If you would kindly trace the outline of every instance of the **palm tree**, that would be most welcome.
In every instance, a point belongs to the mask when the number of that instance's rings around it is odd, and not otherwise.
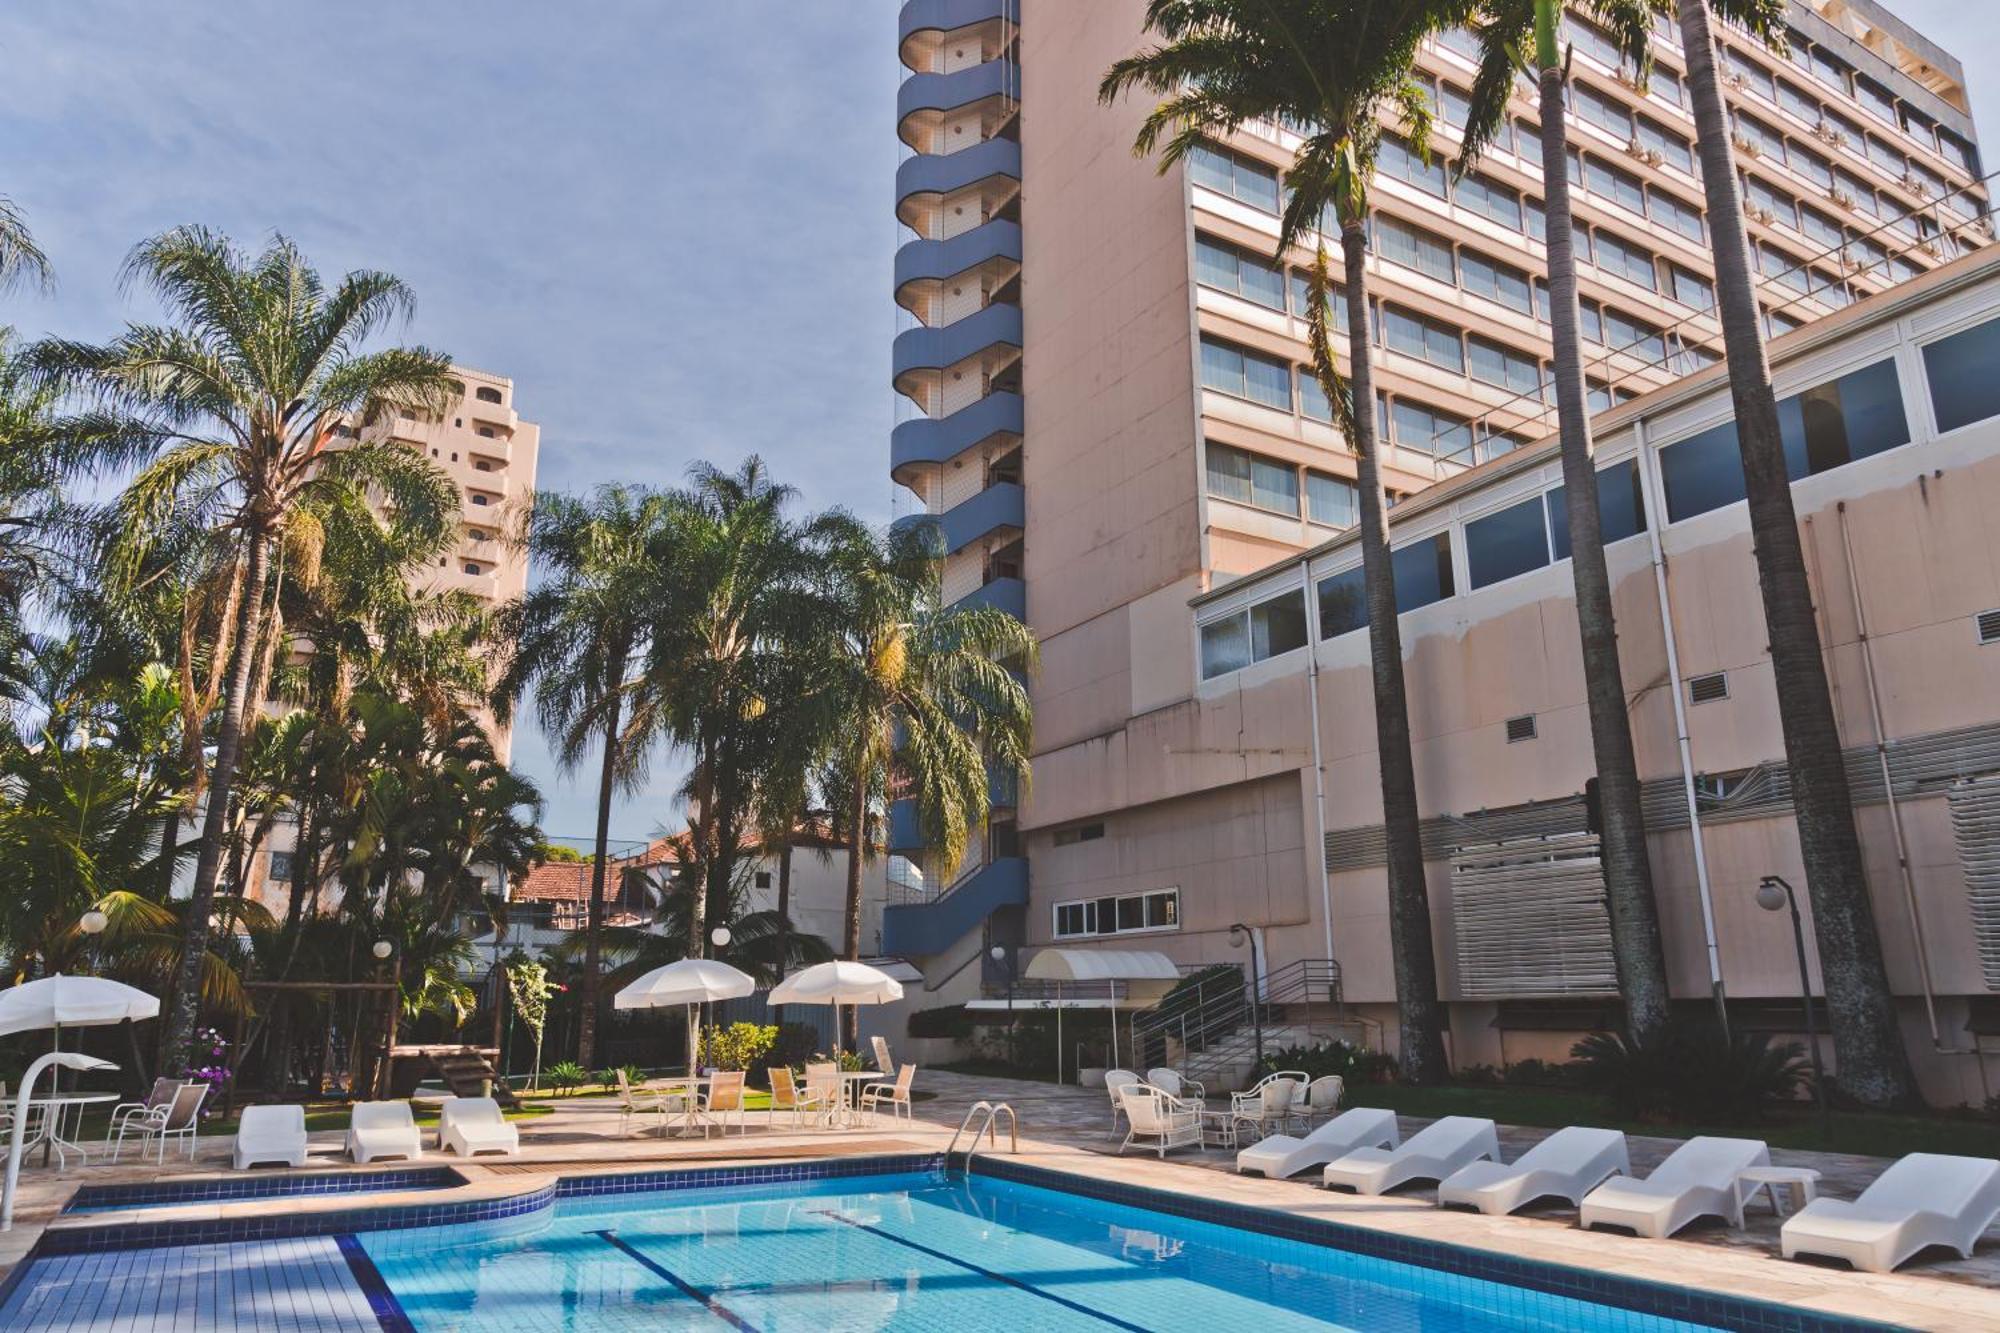
[[[1317,374],[1355,453],[1380,778],[1383,792],[1391,940],[1399,1012],[1401,1073],[1406,1082],[1430,1084],[1446,1074],[1400,636],[1376,438],[1365,270],[1368,195],[1385,116],[1398,116],[1427,157],[1431,111],[1426,90],[1410,76],[1415,55],[1426,36],[1467,21],[1475,0],[1148,0],[1147,26],[1164,44],[1116,63],[1101,82],[1100,99],[1108,105],[1130,89],[1144,89],[1163,99],[1145,119],[1135,145],[1141,155],[1159,150],[1163,172],[1205,143],[1257,120],[1302,127],[1303,139],[1287,178],[1290,197],[1280,223],[1279,256],[1329,218],[1340,232],[1349,336],[1347,385],[1339,381],[1327,329],[1327,257],[1322,244],[1311,287],[1310,337]]]
[[[209,229],[184,226],[140,243],[127,260],[126,276],[151,288],[174,320],[169,325],[133,325],[105,346],[48,339],[30,354],[46,382],[85,398],[91,405],[72,420],[59,462],[66,475],[126,467],[137,469],[119,501],[121,560],[108,572],[115,580],[142,566],[157,531],[173,518],[226,534],[237,558],[231,580],[234,622],[176,996],[162,1048],[174,1059],[188,1046],[197,1015],[198,989],[245,722],[263,693],[256,674],[273,558],[298,514],[373,487],[396,524],[442,533],[456,519],[460,497],[448,478],[415,451],[380,438],[329,450],[336,425],[393,412],[440,414],[453,389],[448,357],[420,348],[363,349],[369,338],[390,321],[413,313],[413,295],[401,281],[385,273],[356,270],[329,290],[292,242],[280,235],[254,256]]]
[[[615,792],[634,788],[644,777],[650,740],[642,728],[628,728],[627,702],[640,682],[661,582],[671,568],[672,500],[656,492],[615,485],[600,488],[588,500],[546,492],[537,498],[523,542],[545,577],[541,585],[503,612],[501,638],[514,646],[494,694],[495,716],[505,723],[522,688],[533,685],[539,719],[560,767],[571,771],[594,744],[600,749],[595,837],[581,983],[578,1061],[592,1066],[601,977],[600,939],[605,908],[610,814]]]
[[[1016,672],[1033,671],[1039,658],[1033,633],[1011,614],[991,608],[943,608],[936,538],[926,524],[894,531],[884,540],[850,521],[827,566],[832,582],[827,697],[834,703],[840,745],[834,766],[847,783],[842,821],[850,841],[841,953],[851,960],[861,953],[862,864],[870,857],[869,796],[891,775],[915,802],[919,827],[937,873],[947,881],[989,813],[990,767],[1027,781],[1033,716],[1027,690]]]
[[[1875,1108],[1921,1104],[1897,1020],[1873,912],[1782,446],[1775,399],[1756,298],[1728,120],[1719,82],[1712,14],[1707,0],[1677,0],[1716,271],[1717,298],[1779,713],[1791,778],[1792,795],[1842,1092]],[[1783,4],[1766,0],[1747,16],[1747,27],[1767,44],[1784,44]]]
[[[46,257],[37,245],[18,208],[10,199],[0,195],[0,292],[24,280],[31,280],[46,291],[52,284],[52,273]]]

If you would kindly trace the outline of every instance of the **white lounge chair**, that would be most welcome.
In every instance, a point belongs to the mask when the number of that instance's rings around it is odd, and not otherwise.
[[[408,1102],[404,1101],[358,1102],[352,1107],[345,1149],[355,1163],[365,1163],[381,1157],[400,1157],[415,1161],[422,1156],[421,1138]]]
[[[885,1080],[891,1080],[896,1076],[897,1068],[892,1060],[889,1048],[885,1038],[879,1035],[870,1037],[872,1051],[876,1061],[878,1071],[884,1076]]]
[[[1282,1180],[1314,1166],[1323,1165],[1365,1147],[1395,1147],[1400,1139],[1394,1112],[1378,1108],[1356,1108],[1336,1116],[1302,1137],[1275,1134],[1238,1153],[1237,1171]]]
[[[1581,1203],[1580,1225],[1587,1229],[1601,1224],[1627,1227],[1643,1237],[1668,1237],[1701,1216],[1723,1216],[1739,1229],[1744,1223],[1735,1185],[1737,1172],[1770,1163],[1767,1146],[1762,1141],[1701,1135],[1682,1144],[1645,1178],[1614,1177],[1588,1194]]]
[[[299,1168],[307,1164],[308,1144],[304,1107],[297,1105],[256,1105],[245,1108],[240,1117],[233,1150],[233,1165],[236,1170],[244,1170],[253,1165],[277,1163]]]
[[[1394,1149],[1361,1148],[1327,1164],[1322,1177],[1327,1187],[1345,1187],[1362,1194],[1379,1194],[1413,1180],[1443,1180],[1471,1162],[1482,1159],[1499,1160],[1496,1125],[1489,1119],[1449,1116],[1434,1122]]]
[[[1206,1101],[1206,1088],[1201,1082],[1186,1078],[1178,1071],[1165,1067],[1156,1067],[1146,1071],[1144,1081],[1178,1100],[1198,1103]]]
[[[1532,1147],[1512,1164],[1481,1160],[1463,1167],[1441,1182],[1438,1192],[1439,1205],[1465,1205],[1490,1215],[1506,1215],[1539,1198],[1558,1197],[1577,1206],[1588,1192],[1614,1175],[1631,1173],[1624,1133],[1613,1130],[1571,1126],[1560,1130]]]
[[[1115,1134],[1119,1123],[1125,1114],[1120,1093],[1124,1087],[1139,1085],[1142,1081],[1137,1074],[1128,1070],[1115,1069],[1106,1071],[1105,1086],[1111,1103],[1113,1119],[1111,1132]]]
[[[1121,1093],[1130,1127],[1127,1135],[1119,1150],[1120,1154],[1135,1144],[1155,1150],[1162,1159],[1173,1147],[1199,1146],[1202,1139],[1199,1108],[1193,1104],[1183,1102],[1150,1085],[1141,1084],[1124,1088]]]
[[[2000,1160],[1919,1153],[1902,1157],[1852,1201],[1818,1198],[1785,1221],[1781,1229],[1781,1252],[1789,1259],[1807,1253],[1842,1259],[1861,1271],[1888,1272],[1928,1246],[1945,1246],[1968,1258],[1982,1233],[2000,1219]]]
[[[442,1102],[439,1124],[439,1147],[441,1151],[455,1151],[465,1158],[484,1152],[497,1152],[509,1156],[518,1155],[520,1145],[518,1127],[505,1121],[496,1099],[488,1097],[469,1098],[451,1097]]]

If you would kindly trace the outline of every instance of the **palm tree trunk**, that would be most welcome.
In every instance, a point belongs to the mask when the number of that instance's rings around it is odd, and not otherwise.
[[[855,766],[854,785],[848,809],[850,846],[846,877],[841,957],[848,959],[858,959],[860,955],[863,864],[865,845],[868,788],[867,765],[858,761]]]
[[[700,769],[696,776],[695,795],[698,811],[692,832],[695,853],[698,863],[690,888],[689,918],[686,956],[692,958],[704,957],[708,891],[708,869],[713,860],[712,832],[716,824],[714,771],[716,760],[716,746],[712,740],[703,739],[698,758]]]
[[[1759,320],[1726,113],[1718,84],[1711,16],[1706,0],[1677,0],[1716,268],[1717,296],[1781,725],[1788,759],[1798,837],[1807,880],[1841,1092],[1872,1108],[1921,1105],[1897,1018],[1867,884],[1783,451],[1770,372]]]
[[[1669,1019],[1670,994],[1641,806],[1641,795],[1620,664],[1612,596],[1602,541],[1596,474],[1584,383],[1567,164],[1564,75],[1555,55],[1556,0],[1537,0],[1540,112],[1555,381],[1574,590],[1587,701],[1602,812],[1600,855],[1605,878],[1615,966],[1630,1035],[1646,1045],[1662,1034]]]
[[[1350,335],[1349,420],[1357,462],[1357,482],[1380,778],[1383,795],[1392,958],[1399,1013],[1399,1062],[1403,1081],[1419,1085],[1441,1081],[1448,1072],[1443,1046],[1431,922],[1420,831],[1398,615],[1375,430],[1375,402],[1369,359],[1364,230],[1361,220],[1344,220],[1341,241]]]
[[[787,973],[791,931],[789,916],[793,848],[789,831],[780,850],[778,877],[777,907],[779,929],[776,968],[778,980],[782,981]]]
[[[231,649],[231,667],[207,793],[202,836],[190,900],[186,911],[183,943],[173,1007],[162,1045],[162,1068],[174,1068],[190,1049],[199,1008],[201,976],[209,942],[209,917],[222,861],[228,814],[247,710],[251,707],[267,564],[267,534],[259,530],[247,534],[245,585],[238,606],[238,621]]]
[[[583,962],[578,1049],[578,1061],[586,1068],[592,1068],[600,990],[601,946],[608,866],[608,831],[616,778],[622,697],[614,691],[605,723],[594,844],[594,861],[587,913],[585,956]],[[621,655],[612,665],[607,678],[616,683],[624,682],[624,663]]]

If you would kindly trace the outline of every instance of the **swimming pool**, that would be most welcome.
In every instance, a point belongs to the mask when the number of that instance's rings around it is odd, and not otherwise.
[[[1309,1329],[1552,1330],[1677,1333],[1703,1326],[1134,1208],[1004,1180],[939,1172],[559,1202],[543,1224],[493,1236],[476,1224],[445,1235],[410,1231],[363,1234],[360,1243],[418,1333],[513,1333],[557,1327],[582,1333],[640,1328],[1062,1330],[1255,1329],[1262,1333]]]
[[[448,1166],[421,1166],[370,1171],[241,1174],[198,1181],[176,1180],[110,1185],[82,1185],[62,1210],[66,1213],[98,1213],[198,1203],[219,1203],[282,1197],[318,1197],[332,1195],[442,1189],[465,1184],[465,1178]]]

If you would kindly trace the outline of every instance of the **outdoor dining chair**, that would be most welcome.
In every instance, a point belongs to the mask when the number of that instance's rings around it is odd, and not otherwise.
[[[163,1163],[167,1139],[178,1138],[185,1142],[188,1158],[193,1158],[199,1121],[199,1110],[211,1085],[199,1081],[183,1083],[178,1087],[171,1102],[128,1117],[121,1123],[113,1146],[112,1161],[118,1160],[128,1134],[140,1137],[142,1157],[146,1144],[154,1145],[157,1162]]]
[[[730,1117],[734,1117],[739,1133],[747,1134],[747,1122],[745,1116],[745,1098],[746,1074],[742,1071],[722,1071],[712,1076],[707,1093],[699,1108],[702,1118],[704,1138],[711,1123],[726,1135]]]

